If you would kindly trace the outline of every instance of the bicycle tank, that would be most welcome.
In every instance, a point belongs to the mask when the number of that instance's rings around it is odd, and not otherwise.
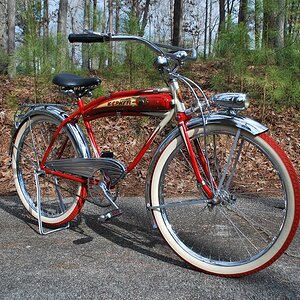
[[[113,93],[108,96],[101,97],[93,101],[87,105],[84,114],[84,118],[90,120],[98,118],[102,116],[109,115],[134,115],[160,113],[165,113],[173,108],[172,96],[167,88],[161,89],[153,89],[135,90]]]

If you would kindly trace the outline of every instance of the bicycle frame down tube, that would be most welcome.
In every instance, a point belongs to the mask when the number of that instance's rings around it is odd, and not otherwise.
[[[149,148],[156,136],[160,130],[159,126],[158,126],[147,140],[144,145],[142,149],[139,152],[133,161],[127,168],[127,172],[129,173],[140,161],[146,152]]]
[[[186,114],[179,113],[178,115],[177,113],[177,118],[181,134],[182,137],[188,151],[188,152],[190,159],[191,164],[195,174],[197,180],[201,185],[201,187],[208,198],[211,199],[213,198],[213,193],[209,187],[208,187],[203,178],[200,172],[194,152],[192,146],[189,136],[188,136],[186,123],[187,119],[185,115]]]
[[[173,109],[169,111],[164,118],[156,128],[150,136],[145,143],[143,147],[139,152],[133,161],[127,168],[127,172],[129,173],[140,161],[146,152],[147,151],[157,135],[169,122],[174,114],[174,109]]]

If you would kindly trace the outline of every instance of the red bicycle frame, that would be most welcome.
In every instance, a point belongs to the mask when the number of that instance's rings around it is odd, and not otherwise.
[[[50,143],[40,164],[41,168],[44,172],[52,174],[56,176],[73,180],[84,184],[88,181],[73,175],[51,170],[44,166],[54,143],[64,126],[71,122],[76,123],[82,117],[95,157],[101,157],[101,152],[96,141],[90,122],[103,117],[114,116],[130,116],[159,115],[164,117],[160,124],[159,124],[148,138],[142,148],[133,160],[127,167],[127,173],[133,170],[140,161],[150,146],[157,135],[161,130],[169,121],[174,114],[174,101],[170,89],[166,88],[162,89],[151,89],[126,91],[114,93],[109,96],[100,97],[85,105],[82,99],[78,99],[77,102],[79,109],[73,113],[61,123],[54,134]],[[199,169],[193,149],[187,131],[187,123],[191,118],[184,113],[177,113],[176,118],[181,133],[189,154],[191,163],[197,179],[208,198],[213,198],[213,193],[204,180]],[[202,153],[200,156],[200,162],[208,178],[208,169],[206,161]]]

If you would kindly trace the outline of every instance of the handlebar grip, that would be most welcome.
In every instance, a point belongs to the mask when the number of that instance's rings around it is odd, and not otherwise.
[[[108,34],[97,34],[92,32],[89,32],[85,33],[75,34],[73,33],[68,35],[69,42],[73,43],[77,42],[84,43],[101,43],[107,41],[109,41],[111,38],[112,37]]]

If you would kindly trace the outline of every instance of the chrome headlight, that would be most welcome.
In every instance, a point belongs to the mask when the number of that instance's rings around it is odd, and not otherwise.
[[[155,68],[161,71],[164,68],[168,66],[168,61],[166,57],[162,56],[157,56],[159,57],[155,57],[157,58],[155,59],[153,64]]]
[[[249,99],[247,98],[246,94],[240,93],[221,93],[213,96],[212,99],[219,107],[224,108],[231,110],[243,110],[248,108],[250,103]]]

